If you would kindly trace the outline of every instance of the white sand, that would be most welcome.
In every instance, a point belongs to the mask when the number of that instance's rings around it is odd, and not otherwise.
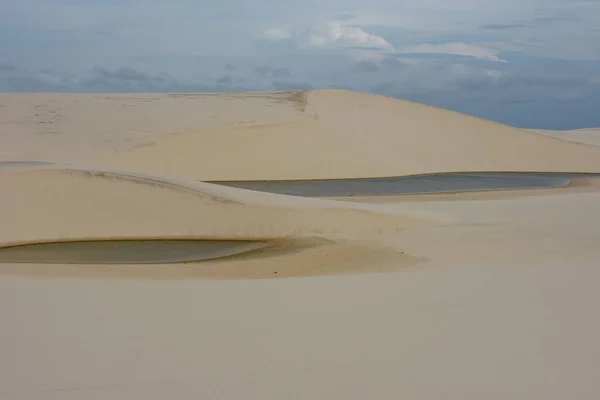
[[[2,355],[0,386],[6,399],[160,399],[168,397],[279,399],[343,398],[354,399],[374,398],[527,399],[594,399],[600,391],[599,345],[600,324],[594,310],[598,301],[597,283],[600,278],[598,239],[600,194],[548,196],[515,200],[432,203],[425,208],[450,210],[465,218],[464,224],[396,237],[396,245],[411,253],[432,257],[431,261],[391,274],[262,280],[155,282],[111,279],[42,279],[5,276],[0,280],[0,310],[4,323],[0,336]],[[285,268],[288,258],[279,258],[280,268]]]
[[[372,176],[468,170],[500,170],[600,172],[600,149],[406,102],[342,91],[313,91],[305,104],[298,94],[206,95],[0,95],[0,158],[7,160],[47,160],[59,165],[0,168],[0,246],[28,242],[111,238],[237,238],[273,241],[273,248],[231,258],[199,263],[160,265],[0,264],[0,399],[147,399],[182,398],[265,399],[399,399],[596,399],[600,394],[600,324],[595,307],[600,300],[600,182],[580,179],[568,188],[502,192],[344,199],[309,199],[240,190],[185,179],[227,179]],[[93,167],[67,166],[65,162],[89,163]]]
[[[1,95],[0,102],[8,105],[0,109],[0,118],[3,140],[11,145],[0,145],[0,159],[67,161],[161,173],[182,178],[209,180],[344,178],[390,176],[438,172],[465,171],[533,171],[600,172],[600,151],[597,147],[570,143],[457,113],[390,98],[344,91],[318,90],[307,92],[241,95],[237,94],[205,95]]]
[[[373,212],[371,206],[327,200],[301,198],[239,189],[199,182],[163,178],[116,171],[100,171],[65,167],[59,164],[55,166],[0,170],[0,184],[5,190],[0,216],[4,228],[0,235],[0,246],[32,242],[60,241],[69,239],[124,238],[158,238],[264,239],[321,235],[340,235],[364,232],[394,231],[429,223],[413,216],[393,215]]]
[[[584,128],[586,129],[566,130],[530,130],[536,133],[552,137],[560,138],[561,139],[584,144],[600,146],[600,128]]]
[[[314,275],[368,271],[380,269],[368,262],[380,259],[392,259],[395,263],[384,266],[388,271],[416,263],[416,259],[402,254],[400,250],[387,250],[378,244],[380,235],[452,220],[441,213],[421,212],[403,213],[402,209],[379,211],[379,206],[317,199],[309,199],[243,190],[199,182],[140,175],[118,171],[101,171],[57,165],[0,169],[0,184],[5,190],[0,211],[3,228],[0,232],[0,247],[33,243],[118,239],[191,239],[267,241],[275,246],[264,254],[252,254],[250,259],[243,258],[215,263],[211,268],[165,268],[146,266],[124,271],[120,268],[86,266],[81,268],[71,266],[55,267],[0,264],[0,272],[10,272],[79,275],[127,275],[148,278],[217,277],[271,277],[279,268],[280,260],[273,260],[273,255],[295,254],[302,249],[306,249],[281,271],[281,276]]]

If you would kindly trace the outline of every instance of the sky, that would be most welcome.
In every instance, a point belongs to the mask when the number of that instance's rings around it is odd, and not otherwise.
[[[523,128],[570,129],[600,126],[600,0],[193,0],[0,0],[0,92],[222,92],[287,90],[321,88],[349,89],[400,98],[445,108]]]

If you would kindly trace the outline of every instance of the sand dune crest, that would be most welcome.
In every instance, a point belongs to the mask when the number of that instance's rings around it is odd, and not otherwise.
[[[110,162],[132,168],[139,166],[200,180],[250,180],[352,178],[379,177],[445,172],[493,171],[568,172],[600,172],[600,149],[584,145],[566,142],[511,127],[445,110],[400,100],[360,93],[341,91],[317,90],[306,93],[306,109],[298,118],[277,125],[261,121],[246,125],[230,125],[163,138],[154,145],[114,156]]]
[[[0,248],[28,244],[37,246],[7,249],[11,252],[0,253],[0,260],[42,261],[40,254],[47,254],[58,247],[63,254],[59,260],[55,254],[47,258],[62,262],[83,263],[94,262],[92,254],[96,254],[95,262],[131,262],[136,259],[152,263],[147,257],[126,255],[123,248],[140,246],[135,240],[199,240],[211,242],[198,243],[192,251],[197,256],[183,255],[179,249],[172,255],[158,252],[163,261],[190,261],[225,256],[266,247],[286,247],[303,238],[362,239],[384,232],[396,232],[402,229],[428,225],[435,222],[413,215],[405,216],[400,212],[385,212],[374,207],[328,200],[298,198],[226,187],[199,182],[164,178],[134,172],[117,170],[101,170],[56,164],[43,165],[11,163],[0,169],[0,185],[6,190],[0,214],[4,229],[0,235]],[[112,246],[113,255],[98,247]],[[92,243],[88,241],[104,241],[104,245]],[[77,242],[67,246],[64,242]],[[52,242],[52,246],[39,246]],[[31,254],[33,248],[37,253]]]
[[[484,171],[575,172],[600,172],[600,149],[595,146],[569,142],[450,111],[387,97],[340,90],[316,90],[306,92],[194,95],[63,95],[51,94],[26,97],[15,95],[1,95],[9,107],[5,117],[0,117],[0,124],[9,134],[0,139],[7,145],[0,149],[0,159],[81,162],[101,168],[119,168],[138,170],[203,181],[232,180],[317,179],[385,177],[428,173]]]

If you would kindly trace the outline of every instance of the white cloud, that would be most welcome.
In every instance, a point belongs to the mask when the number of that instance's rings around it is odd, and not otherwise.
[[[277,28],[271,28],[263,30],[263,34],[264,38],[271,41],[279,41],[286,40],[292,38],[292,34],[289,30]]]
[[[324,28],[313,30],[308,39],[310,44],[317,46],[336,44],[342,46],[346,46],[367,47],[375,49],[389,50],[393,50],[393,46],[382,37],[368,32],[356,26],[346,26],[334,21],[330,21]]]
[[[307,29],[288,30],[277,28],[270,28],[263,31],[263,37],[268,40],[273,41],[279,41],[293,39],[300,45],[312,47],[335,46],[343,48],[348,47],[358,47],[379,50],[393,51],[393,46],[382,37],[368,32],[359,27],[345,25],[335,21],[331,21],[321,26],[314,26]]]
[[[357,62],[373,62],[378,64],[382,62],[385,57],[380,51],[366,50],[359,50],[352,52],[351,57]]]
[[[498,81],[502,78],[503,74],[500,71],[491,69],[484,69],[484,71],[485,73],[496,81]]]
[[[458,42],[456,43],[430,44],[422,44],[411,46],[407,46],[397,50],[397,53],[404,54],[445,54],[467,56],[482,60],[497,62],[507,62],[499,58],[496,51],[481,46]]]

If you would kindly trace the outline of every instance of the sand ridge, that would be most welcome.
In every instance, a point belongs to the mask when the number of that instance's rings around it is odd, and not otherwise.
[[[531,129],[530,131],[534,132],[539,134],[557,138],[568,141],[590,145],[600,146],[600,128],[583,128],[585,129],[565,130],[567,131],[555,130],[539,130]]]
[[[377,208],[329,200],[311,199],[233,188],[201,182],[150,175],[134,171],[106,170],[59,164],[32,166],[14,169],[0,170],[3,187],[9,189],[3,200],[2,218],[11,229],[3,232],[0,243],[19,242],[17,231],[31,221],[37,229],[23,229],[25,234],[43,235],[45,230],[51,236],[62,229],[69,230],[72,224],[77,224],[76,232],[85,238],[97,236],[83,233],[85,229],[106,233],[105,237],[155,237],[166,236],[228,238],[278,238],[316,232],[335,234],[357,227],[360,232],[360,218],[369,223],[364,231],[396,230],[406,227],[430,224],[425,216],[403,216],[401,210],[394,214],[377,212]],[[308,228],[309,222],[321,221],[324,226],[316,225],[314,229]],[[40,223],[47,218],[48,224]],[[327,226],[330,217],[332,224]],[[337,212],[341,218],[334,217]],[[443,220],[444,216],[435,217]]]
[[[306,248],[321,255],[320,261],[314,258],[300,269],[326,273],[336,272],[322,265],[335,262],[328,254],[336,254],[343,259],[361,249],[363,254],[376,253],[378,235],[451,220],[441,214],[411,212],[406,215],[399,209],[394,210],[330,200],[310,199],[232,188],[205,183],[150,175],[133,171],[113,170],[99,170],[78,166],[58,164],[36,165],[11,163],[7,168],[0,168],[0,184],[6,190],[0,214],[4,229],[0,232],[0,248],[28,244],[74,242],[83,243],[66,254],[73,259],[68,264],[79,264],[88,258],[84,254],[87,241],[119,241],[114,251],[129,245],[124,241],[139,240],[174,240],[237,241],[240,250],[216,250],[220,257],[265,247],[269,247],[255,258],[255,264],[264,263],[270,271],[272,266],[262,258],[280,256]],[[207,268],[193,276],[218,277],[228,269],[221,265]],[[391,251],[386,256],[397,255],[398,266],[404,265],[400,251]],[[251,276],[266,268],[245,266]],[[13,269],[3,264],[0,269],[6,272]],[[353,269],[370,269],[351,263]],[[238,259],[236,266],[243,263],[245,259]],[[295,269],[290,267],[287,274],[293,274]],[[41,259],[35,253],[30,259]],[[337,272],[349,270],[342,267]],[[87,267],[88,273],[95,269]],[[57,259],[55,254],[48,259]],[[6,253],[0,255],[1,262]]]
[[[355,92],[318,90],[306,92],[307,105],[303,118],[279,125],[263,124],[224,127],[213,130],[197,131],[166,138],[155,145],[112,158],[111,163],[127,166],[146,165],[152,160],[154,168],[177,175],[194,173],[190,178],[203,180],[253,180],[383,177],[445,172],[492,171],[573,172],[600,172],[600,149],[561,141],[503,125],[411,102]],[[242,170],[238,169],[239,161],[246,167]],[[226,149],[225,154],[217,149]]]
[[[340,90],[315,90],[304,92],[196,95],[38,95],[34,96],[2,95],[0,99],[7,104],[0,118],[0,125],[5,132],[0,140],[11,144],[0,151],[0,159],[81,162],[101,168],[119,168],[138,170],[203,181],[231,180],[322,179],[399,176],[429,173],[483,171],[574,172],[600,172],[600,148],[579,143],[572,143],[446,110],[386,97]]]

